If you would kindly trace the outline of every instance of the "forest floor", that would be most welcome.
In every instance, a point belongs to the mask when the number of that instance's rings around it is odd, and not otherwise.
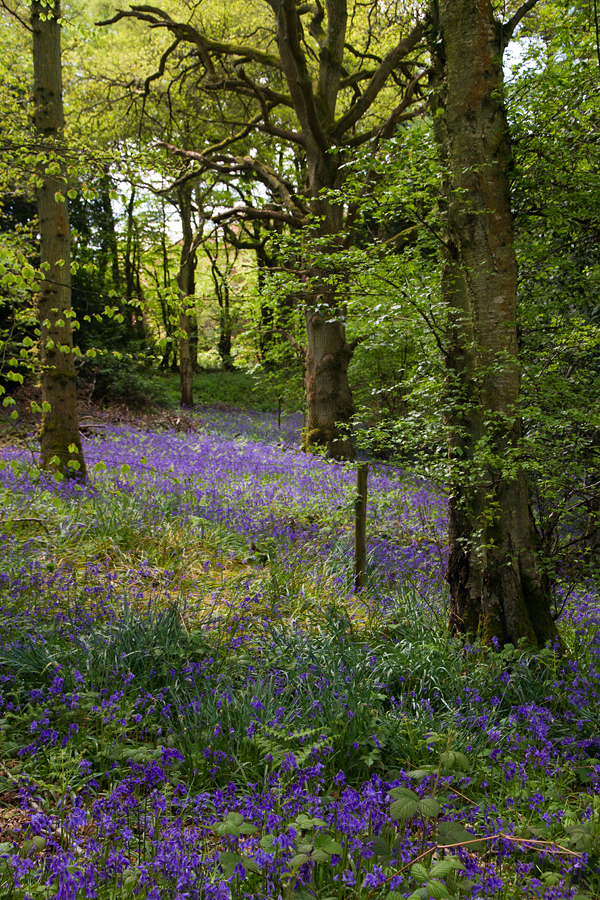
[[[7,442],[2,452],[0,535],[0,890],[6,898],[256,898],[391,898],[494,897],[592,898],[600,896],[600,728],[600,602],[597,591],[583,588],[572,596],[558,623],[571,654],[563,663],[548,649],[536,655],[512,647],[497,653],[449,639],[446,629],[444,494],[422,478],[381,463],[369,467],[367,588],[356,594],[351,576],[355,469],[297,451],[300,417],[222,407],[133,417],[124,410],[89,410],[83,422],[89,480],[84,486],[49,479],[35,467],[35,435]]]

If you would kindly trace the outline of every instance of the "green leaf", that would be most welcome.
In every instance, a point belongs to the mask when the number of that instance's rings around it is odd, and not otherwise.
[[[290,862],[291,869],[298,869],[302,865],[307,862],[308,862],[310,857],[305,853],[300,853],[295,855]]]
[[[330,855],[342,855],[343,849],[340,843],[334,840],[328,834],[321,833],[316,836],[315,841],[315,848],[321,850]]]
[[[467,846],[469,850],[477,851],[481,851],[485,849],[486,844],[464,828],[460,823],[448,822],[440,824],[440,834],[438,840],[439,846],[450,846],[454,845]]]
[[[379,856],[391,856],[392,851],[390,846],[385,840],[378,836],[373,839],[372,844],[373,852]]]
[[[407,797],[414,799],[418,801],[419,797],[416,792],[404,787],[396,787],[389,791],[390,796],[396,799]]]
[[[431,877],[438,878],[446,877],[451,874],[456,870],[464,870],[464,865],[457,859],[453,858],[451,859],[446,859],[436,862],[431,869],[429,873]]]
[[[421,883],[425,883],[429,877],[429,872],[423,864],[419,863],[414,863],[411,868],[411,874],[415,879]]]
[[[419,805],[419,811],[421,815],[427,818],[435,818],[441,813],[441,806],[437,801],[432,798],[427,797],[420,800]]]
[[[565,831],[569,837],[568,845],[578,851],[583,851],[589,849],[592,845],[594,841],[594,831],[588,824],[578,823],[574,825],[565,827]]]
[[[450,898],[451,896],[446,886],[442,882],[436,881],[427,881],[426,888],[429,893],[429,896],[435,900],[444,900],[444,898]]]
[[[444,751],[440,756],[440,765],[445,768],[454,769],[456,762],[456,753],[453,751]]]
[[[240,829],[237,825],[230,821],[226,821],[218,824],[215,828],[216,832],[219,836],[225,836],[240,837],[241,833]]]
[[[431,765],[425,767],[421,767],[410,772],[409,777],[419,781],[437,772],[439,767]]]
[[[224,878],[230,878],[234,873],[235,868],[240,862],[244,867],[246,871],[260,874],[260,870],[256,863],[246,857],[231,851],[224,851],[219,854],[219,862],[223,869]]]
[[[408,797],[403,797],[394,801],[390,807],[390,814],[394,820],[405,820],[414,816],[419,811],[419,801]]]
[[[422,887],[413,892],[407,900],[429,900],[429,893],[427,888]]]
[[[229,812],[226,817],[226,821],[227,821],[237,826],[241,825],[244,821],[243,817],[240,813],[236,812]]]

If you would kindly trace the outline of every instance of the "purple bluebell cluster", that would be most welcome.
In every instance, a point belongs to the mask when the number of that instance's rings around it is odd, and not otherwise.
[[[18,900],[132,897],[177,900],[252,898],[489,897],[573,898],[597,896],[600,847],[599,604],[593,586],[569,603],[563,617],[573,655],[562,664],[549,649],[535,657],[515,649],[496,654],[450,641],[445,634],[445,498],[424,481],[390,467],[373,465],[369,483],[369,586],[359,599],[351,591],[351,523],[355,484],[353,468],[299,453],[266,416],[219,422],[207,414],[190,433],[110,427],[84,445],[91,480],[85,485],[49,481],[13,449],[0,475],[6,524],[0,568],[0,799],[21,810],[7,825],[0,815],[0,889]],[[218,540],[223,547],[192,572],[170,570],[136,555],[135,535],[152,535],[163,545],[171,522],[179,522],[191,542]],[[130,564],[113,554],[129,540]],[[225,576],[235,563],[241,574],[234,583]],[[110,548],[89,559],[86,547]]]

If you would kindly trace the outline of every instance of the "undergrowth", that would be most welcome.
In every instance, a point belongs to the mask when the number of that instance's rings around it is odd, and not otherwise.
[[[79,489],[46,483],[20,462],[3,473],[0,647],[0,888],[6,898],[315,898],[567,898],[599,896],[600,835],[598,701],[600,682],[598,618],[570,610],[570,658],[562,663],[549,648],[536,656],[513,646],[496,653],[448,638],[442,580],[438,581],[435,499],[418,489],[401,517],[397,511],[400,486],[382,482],[374,499],[381,511],[377,540],[370,547],[368,587],[358,595],[352,591],[346,501],[324,506],[316,492],[330,469],[294,470],[291,455],[268,475],[247,474],[227,457],[254,513],[245,518],[215,481],[184,467],[185,440],[180,438],[158,466],[148,437],[142,478],[109,460],[92,485]],[[215,440],[212,458],[226,459],[225,445]],[[284,493],[289,479],[305,493]],[[260,507],[257,491],[272,491]]]

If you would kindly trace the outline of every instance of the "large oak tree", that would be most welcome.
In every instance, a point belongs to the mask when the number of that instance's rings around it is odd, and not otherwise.
[[[257,183],[266,203],[242,204],[219,214],[219,220],[238,218],[272,224],[281,223],[294,232],[309,228],[321,247],[318,261],[309,254],[297,261],[305,287],[297,294],[304,304],[306,339],[307,446],[320,446],[334,458],[353,458],[354,451],[349,428],[354,409],[347,373],[355,344],[346,340],[343,280],[326,258],[350,240],[354,208],[348,208],[332,195],[344,185],[344,165],[357,147],[392,135],[400,122],[414,114],[411,107],[418,102],[423,71],[417,52],[424,32],[396,2],[379,3],[369,11],[346,0],[316,0],[314,4],[285,0],[258,0],[245,4],[241,23],[230,14],[204,20],[198,4],[184,15],[151,5],[134,5],[101,24],[110,25],[129,17],[170,33],[171,39],[155,71],[145,80],[145,93],[171,67],[173,83],[193,84],[199,98],[216,98],[222,125],[220,138],[190,150],[172,143],[168,149],[196,166],[185,178],[199,177],[206,173]],[[225,98],[229,98],[228,119],[224,114]],[[244,19],[248,19],[248,35],[244,35]]]

